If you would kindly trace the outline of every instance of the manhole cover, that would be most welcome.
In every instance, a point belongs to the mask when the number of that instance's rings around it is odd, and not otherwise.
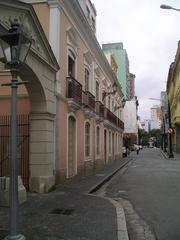
[[[60,209],[56,208],[58,209],[54,209],[49,213],[52,214],[58,214],[67,215],[71,215],[74,211],[74,209]]]

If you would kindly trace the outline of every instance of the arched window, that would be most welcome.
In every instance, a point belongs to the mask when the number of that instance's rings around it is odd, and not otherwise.
[[[90,155],[90,123],[88,122],[86,122],[85,127],[85,157],[89,157]]]
[[[96,154],[99,155],[100,153],[100,128],[101,127],[97,126],[96,131]]]

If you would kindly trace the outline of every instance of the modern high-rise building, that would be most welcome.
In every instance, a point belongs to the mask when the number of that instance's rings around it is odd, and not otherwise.
[[[161,118],[161,109],[159,105],[153,105],[155,106],[151,107],[151,119],[154,120],[160,120]]]
[[[128,83],[129,75],[129,62],[127,53],[123,46],[123,44],[122,42],[119,42],[115,43],[110,43],[104,44],[103,43],[102,48],[106,56],[108,52],[109,53],[113,54],[114,57],[118,67],[117,70],[117,77],[122,87],[122,91],[126,99],[129,99]]]

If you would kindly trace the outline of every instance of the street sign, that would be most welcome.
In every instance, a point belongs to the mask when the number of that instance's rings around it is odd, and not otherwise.
[[[168,128],[168,133],[172,133],[173,131],[173,129],[172,128]]]

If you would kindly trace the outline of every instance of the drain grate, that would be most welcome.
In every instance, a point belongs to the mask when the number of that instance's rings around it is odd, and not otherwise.
[[[50,213],[51,214],[58,214],[67,215],[71,215],[74,211],[74,209],[61,209],[55,208],[57,209],[53,209]]]

